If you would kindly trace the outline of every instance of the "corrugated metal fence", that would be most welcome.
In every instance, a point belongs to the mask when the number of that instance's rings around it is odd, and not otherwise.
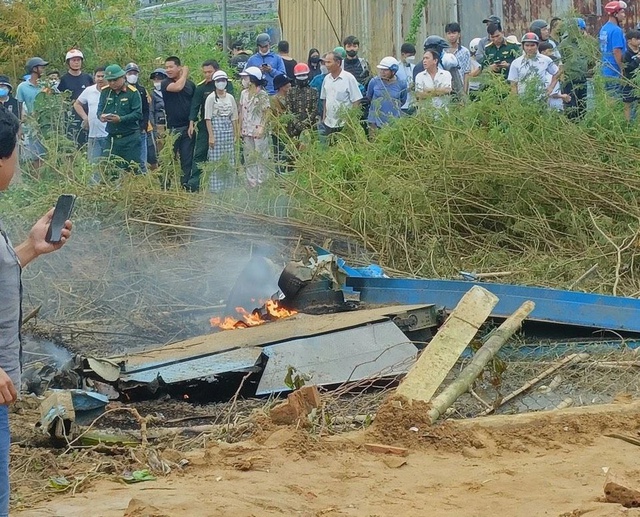
[[[289,40],[293,57],[299,60],[306,60],[308,49],[314,47],[325,53],[340,44],[343,38],[351,34],[356,35],[361,41],[361,55],[371,61],[372,66],[386,55],[398,56],[400,47],[409,28],[416,0],[279,0],[279,15],[283,39]],[[530,22],[538,18],[549,20],[554,16],[562,16],[574,10],[584,17],[592,34],[596,34],[607,18],[602,15],[605,0],[429,0],[417,40],[417,48],[428,34],[444,35],[444,26],[451,21],[459,21],[462,27],[462,39],[465,45],[474,37],[486,35],[486,30],[482,20],[491,13],[501,17],[507,33],[520,37],[527,29]],[[629,6],[626,27],[634,27],[638,21],[638,6],[633,2],[628,2]]]
[[[388,0],[279,0],[279,15],[283,39],[289,41],[292,56],[298,60],[306,60],[309,48],[318,48],[322,54],[342,44],[343,37],[354,35],[359,38],[363,56],[372,61],[372,65],[379,59],[387,55],[395,55],[399,50],[396,40],[398,36],[402,38],[402,32],[398,33],[397,26],[402,27],[402,1]]]

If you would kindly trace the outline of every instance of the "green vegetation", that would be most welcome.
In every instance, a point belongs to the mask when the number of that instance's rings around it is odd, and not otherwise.
[[[546,109],[534,98],[510,97],[506,85],[489,87],[478,100],[437,114],[426,112],[398,121],[368,141],[355,116],[331,148],[321,147],[313,134],[289,148],[296,161],[293,172],[253,191],[242,186],[219,195],[183,193],[178,187],[179,169],[167,144],[162,152],[160,170],[145,177],[135,177],[89,187],[91,172],[83,151],[75,151],[66,139],[53,133],[45,140],[49,151],[45,166],[36,174],[27,169],[22,182],[0,197],[0,214],[17,238],[64,190],[79,194],[77,221],[96,220],[118,226],[134,218],[179,225],[190,225],[194,214],[235,213],[256,214],[261,218],[288,216],[290,227],[313,229],[315,235],[331,231],[364,244],[370,255],[361,259],[375,261],[391,270],[424,277],[453,277],[461,270],[478,272],[513,271],[510,282],[567,287],[596,263],[599,269],[580,284],[583,289],[636,296],[640,291],[635,264],[639,250],[640,134],[637,123],[625,123],[621,107],[606,99],[603,86],[595,79],[595,97],[586,119],[576,124]],[[120,0],[108,8],[77,11],[78,29],[78,46],[87,46],[89,56],[108,54],[125,62],[133,48],[151,64],[155,57],[174,52],[186,56],[190,64],[210,54],[212,45],[183,45],[171,30],[158,35],[124,23],[134,3]],[[59,56],[72,42],[68,40],[55,49],[48,33],[50,23],[63,24],[60,17],[31,30],[28,23],[18,35],[10,36],[7,25],[28,7],[44,15],[54,6],[48,2],[17,2],[0,6],[0,37],[5,43],[14,37],[22,57],[36,53]],[[71,16],[79,6],[71,0],[55,4]],[[82,24],[88,15],[99,21],[93,34]],[[1,16],[14,9],[14,17]],[[0,51],[0,62],[9,58]],[[169,179],[170,189],[160,188]]]
[[[640,134],[636,124],[625,123],[619,106],[612,105],[597,84],[596,106],[583,122],[576,124],[542,106],[533,99],[520,99],[489,88],[480,101],[439,114],[421,113],[414,118],[405,118],[380,133],[371,143],[353,122],[350,136],[329,149],[311,148],[299,156],[297,171],[288,188],[296,203],[295,217],[355,233],[384,265],[419,276],[450,277],[460,271],[517,271],[511,281],[566,287],[596,262],[600,271],[584,283],[592,288],[636,295],[640,289],[634,264],[639,245]]]
[[[420,28],[425,15],[425,11],[428,1],[429,0],[417,0],[414,6],[414,10],[411,17],[409,31],[406,38],[406,41],[415,44],[418,34]]]
[[[219,25],[188,20],[186,15],[193,14],[184,9],[175,8],[170,11],[155,11],[144,16],[135,15],[140,6],[138,0],[18,0],[0,3],[0,71],[16,79],[24,75],[24,65],[27,59],[39,55],[64,72],[64,55],[71,47],[82,48],[86,58],[85,67],[88,71],[96,66],[117,62],[122,65],[134,60],[147,72],[163,65],[165,56],[174,54],[179,56],[194,69],[198,78],[198,65],[206,59],[217,59],[224,64],[227,56],[216,48],[216,41],[222,36],[222,29]],[[253,20],[255,26],[243,32],[231,30],[230,39],[253,40],[253,34],[274,23],[272,19]]]

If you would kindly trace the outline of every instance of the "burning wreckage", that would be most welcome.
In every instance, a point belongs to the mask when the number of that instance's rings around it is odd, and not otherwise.
[[[231,397],[242,385],[242,395],[265,395],[292,390],[292,376],[298,375],[319,386],[329,386],[366,379],[393,377],[407,372],[416,359],[419,348],[427,341],[439,323],[435,306],[427,304],[368,306],[359,302],[355,293],[343,289],[346,275],[334,255],[324,255],[306,265],[300,262],[290,262],[279,275],[277,292],[253,310],[234,305],[239,301],[237,283],[230,296],[225,315],[211,318],[212,333],[183,341],[122,355],[102,358],[92,357],[76,358],[76,370],[83,387],[96,390],[113,398],[121,397],[126,400],[145,398],[161,393],[195,401],[220,400]],[[245,295],[247,305],[252,301]]]
[[[77,381],[73,387],[93,390],[109,397],[127,400],[146,398],[162,393],[195,401],[225,400],[240,390],[242,396],[263,395],[285,392],[294,388],[296,375],[315,385],[329,387],[358,381],[397,377],[409,371],[443,319],[440,315],[452,310],[472,286],[481,286],[499,299],[490,316],[496,319],[508,318],[525,300],[535,300],[535,308],[526,320],[564,329],[580,329],[580,335],[591,335],[594,329],[640,334],[640,300],[636,299],[543,288],[464,280],[395,279],[386,277],[379,267],[351,268],[341,259],[321,250],[320,255],[310,259],[308,264],[291,261],[280,274],[277,292],[253,311],[242,308],[255,304],[247,293],[255,292],[261,281],[248,275],[241,275],[239,281],[245,281],[244,290],[237,283],[228,299],[227,314],[211,319],[213,333],[124,355],[102,358],[92,357],[76,358],[74,371]]]

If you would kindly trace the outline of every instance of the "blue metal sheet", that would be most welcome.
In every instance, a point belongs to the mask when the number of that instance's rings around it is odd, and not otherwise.
[[[170,384],[203,378],[229,372],[247,370],[255,366],[262,352],[261,348],[252,347],[237,349],[222,353],[202,357],[202,356],[192,358],[178,362],[171,362],[156,364],[145,364],[143,368],[127,371],[125,366],[125,372],[120,376],[120,380],[124,382],[150,383],[159,377],[165,384]]]
[[[444,280],[380,278],[355,278],[349,277],[345,284],[360,292],[361,301],[378,304],[411,304],[426,303],[444,307],[449,310],[453,309],[465,293],[474,285],[479,285],[499,297],[499,302],[492,313],[493,317],[508,317],[526,300],[534,301],[536,306],[529,319],[539,321],[622,331],[640,332],[640,300],[633,298],[611,296],[545,288],[493,283]]]

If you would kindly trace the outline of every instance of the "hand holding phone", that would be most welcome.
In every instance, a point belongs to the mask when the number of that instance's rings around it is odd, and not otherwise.
[[[45,238],[46,242],[53,243],[59,243],[62,237],[61,233],[66,221],[71,218],[75,202],[76,196],[71,194],[63,194],[58,198],[52,218]]]

